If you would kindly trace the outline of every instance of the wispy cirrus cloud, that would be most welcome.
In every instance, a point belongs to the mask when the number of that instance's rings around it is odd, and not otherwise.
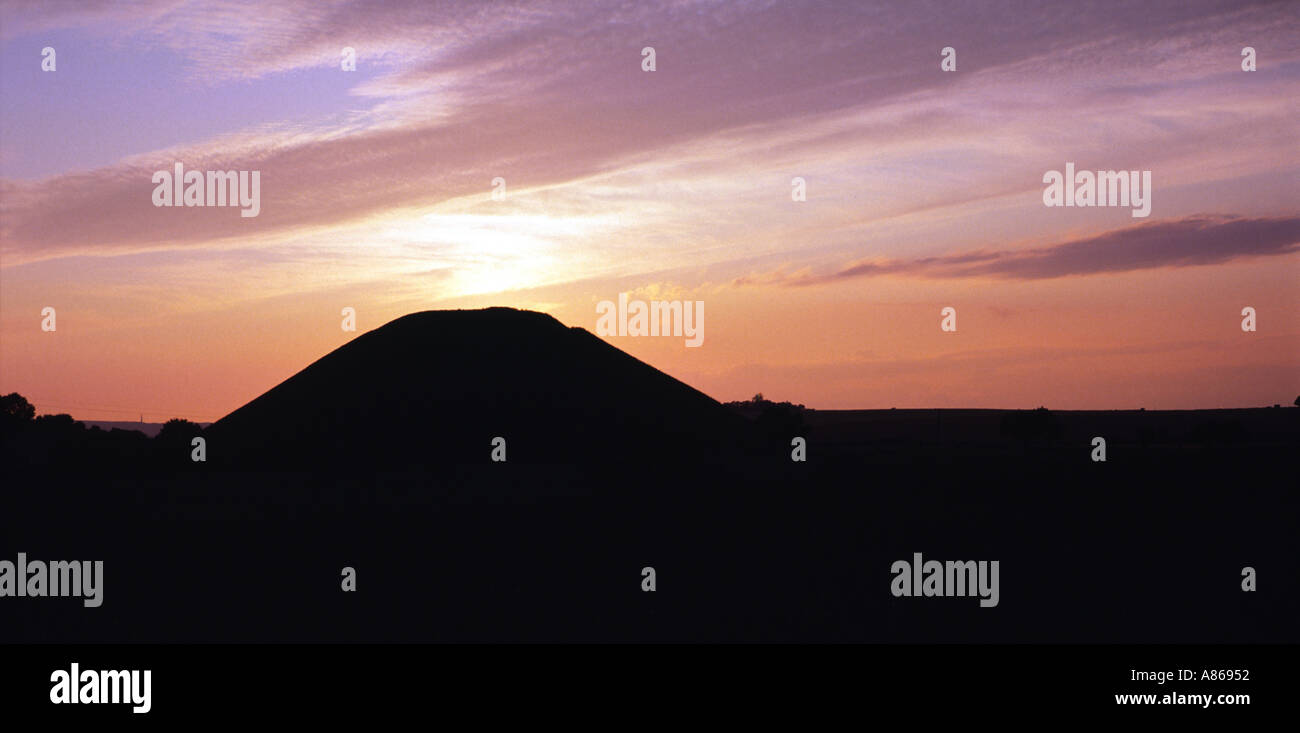
[[[225,352],[224,392],[195,411],[228,410],[337,343],[339,308],[354,307],[371,323],[430,306],[543,304],[590,328],[594,299],[669,282],[709,299],[710,347],[704,355],[637,341],[626,347],[657,365],[722,375],[711,389],[737,396],[772,386],[727,370],[792,352],[841,369],[843,379],[813,398],[848,407],[894,398],[929,405],[934,391],[954,388],[1007,405],[979,375],[1020,358],[1012,351],[965,363],[965,384],[938,358],[924,380],[882,368],[877,397],[862,391],[852,351],[868,343],[884,362],[916,364],[947,349],[928,304],[959,295],[969,345],[1107,343],[1114,335],[1055,317],[1134,283],[1156,303],[1127,324],[1137,349],[1166,314],[1187,339],[1211,338],[1240,311],[1243,291],[1267,318],[1271,351],[1242,351],[1244,362],[1270,365],[1266,381],[1220,380],[1225,387],[1172,389],[1164,405],[1202,405],[1221,388],[1242,404],[1292,381],[1295,290],[1286,270],[1295,260],[1296,96],[1300,54],[1295,14],[1285,2],[1227,0],[849,3],[704,0],[449,2],[418,0],[140,0],[11,0],[0,4],[0,288],[6,384],[40,395],[78,384],[90,400],[125,392],[152,400],[160,387],[191,400],[194,371]],[[1155,181],[1153,223],[1131,228],[1127,212],[1042,207],[1040,177],[1070,160],[1082,168],[1152,169]],[[151,174],[180,160],[189,169],[261,171],[261,214],[243,219],[231,208],[153,208]],[[1107,353],[1040,388],[1102,405],[1128,366],[1170,371],[1175,354]],[[31,315],[57,304],[68,328],[137,328],[136,337],[62,340],[57,369]],[[832,380],[779,366],[759,376],[793,395]],[[735,283],[817,284],[769,297],[722,285]],[[1093,361],[1112,366],[1085,398],[1072,378],[1092,373]],[[58,72],[40,71],[41,48],[58,47]],[[1240,70],[1243,45],[1259,49],[1259,71]],[[957,48],[958,71],[940,71],[940,48]],[[640,70],[644,46],[657,48],[657,72]],[[356,49],[357,71],[339,69],[342,48]],[[807,179],[807,201],[790,199],[794,176]],[[193,337],[208,330],[225,335],[219,350]],[[505,201],[488,198],[496,176],[508,181]],[[1023,393],[1024,372],[1016,372],[1003,394]],[[158,378],[158,364],[176,364],[174,384]],[[867,288],[835,285],[883,274]],[[1097,283],[1085,274],[1138,273]],[[1210,349],[1179,352],[1206,364]],[[139,348],[133,360],[120,356],[127,340]],[[1255,258],[1255,266],[1207,267]]]
[[[1256,218],[1205,215],[1136,225],[1097,235],[1024,250],[979,251],[913,259],[870,259],[851,262],[830,273],[818,274],[806,269],[787,273],[784,269],[734,278],[732,285],[813,285],[849,279],[891,275],[930,278],[998,278],[1028,280],[1113,273],[1155,268],[1212,265],[1244,258],[1300,254],[1300,217]]]
[[[139,3],[14,3],[4,8],[6,36],[49,28],[77,28],[172,50],[203,85],[241,83],[303,71],[338,74],[339,49],[356,47],[362,67],[378,62],[381,70],[351,87],[358,104],[337,119],[243,131],[166,150],[152,149],[102,168],[3,184],[3,253],[7,265],[57,257],[263,241],[338,226],[484,194],[491,177],[506,174],[513,191],[562,186],[591,206],[631,208],[654,202],[637,167],[655,166],[659,199],[670,204],[653,226],[721,249],[709,218],[728,216],[724,229],[751,248],[769,246],[749,232],[751,221],[778,233],[784,224],[769,204],[795,172],[809,177],[816,202],[866,200],[861,210],[818,210],[814,227],[843,229],[837,242],[852,241],[855,220],[954,206],[978,196],[1014,194],[1061,160],[1043,153],[1093,131],[1121,156],[1148,150],[1155,135],[1162,157],[1198,158],[1248,111],[1253,125],[1217,154],[1248,174],[1277,163],[1259,152],[1275,149],[1286,110],[1276,104],[1249,110],[1240,82],[1209,97],[1218,105],[1178,98],[1177,80],[1221,75],[1223,49],[1205,50],[1207,40],[1241,35],[1268,47],[1273,66],[1298,56],[1270,3],[1154,3],[1138,8],[1106,4],[1022,15],[1000,7],[915,8],[773,3],[690,2],[595,8],[583,3],[288,2],[270,7],[161,0]],[[237,220],[220,211],[151,209],[149,175],[178,159],[190,167],[264,171],[262,215],[254,220]],[[960,75],[936,73],[939,46],[961,39]],[[1056,109],[1062,82],[1092,97],[1093,111]],[[659,47],[659,72],[640,72],[641,46]],[[1134,87],[1159,104],[1125,116]],[[1104,55],[1112,71],[1094,80],[1089,60]],[[1159,55],[1134,40],[1147,35],[1166,39]],[[629,237],[652,238],[645,216]],[[755,190],[756,174],[774,183],[775,193]],[[189,95],[181,106],[203,105],[192,86]],[[827,246],[827,238],[803,235],[809,246]],[[1070,144],[1074,155],[1099,152]],[[599,194],[586,184],[603,175]]]

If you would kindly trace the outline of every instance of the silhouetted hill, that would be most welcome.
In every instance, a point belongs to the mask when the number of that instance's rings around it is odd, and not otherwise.
[[[727,460],[748,439],[749,424],[708,396],[609,345],[581,328],[568,328],[547,314],[505,308],[421,312],[402,317],[354,339],[208,428],[208,461],[216,466],[269,467],[298,470],[353,466],[371,471],[455,463],[490,463],[493,437],[505,437],[508,463],[618,464],[635,471],[649,463],[670,463]]]
[[[105,560],[108,580],[104,607],[90,611],[72,599],[0,599],[0,642],[85,641],[776,641],[1164,643],[1285,642],[1299,641],[1300,587],[1293,583],[1300,497],[1292,488],[1300,408],[1186,411],[804,410],[756,399],[754,423],[595,338],[538,313],[498,310],[415,314],[363,335],[206,430],[182,420],[170,421],[153,440],[133,431],[89,429],[66,415],[41,415],[21,395],[0,395],[0,534],[11,554]],[[891,592],[891,567],[919,552],[937,560],[998,560],[1003,569],[1000,605],[984,609],[971,598],[897,597]],[[508,437],[508,464],[489,463],[491,435]],[[753,433],[761,453],[735,459],[734,437]],[[807,435],[807,462],[792,462],[788,432]],[[208,440],[207,463],[190,462],[190,441],[200,432]],[[357,570],[361,591],[342,592],[341,569]],[[1264,579],[1258,592],[1242,592],[1245,567]],[[657,570],[658,591],[641,590],[646,567]],[[1106,461],[1093,460],[1093,437],[1107,440]]]

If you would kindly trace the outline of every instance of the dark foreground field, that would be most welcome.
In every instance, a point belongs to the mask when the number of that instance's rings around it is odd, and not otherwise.
[[[1300,441],[1300,408],[1227,411],[1055,413],[1052,424],[1008,431],[1001,411],[906,411],[808,412],[808,462],[792,463],[784,435],[756,455],[708,464],[674,461],[662,445],[588,463],[490,462],[483,456],[411,470],[247,471],[207,464],[121,471],[80,464],[9,467],[0,507],[1,559],[105,560],[104,603],[95,609],[70,598],[0,599],[0,641],[550,641],[569,640],[971,642],[1299,642],[1300,626],[1295,455]],[[989,609],[970,598],[894,598],[890,565],[919,551],[926,559],[1000,561],[999,604]],[[1107,462],[1091,461],[1093,436],[1107,438]],[[356,568],[357,592],[339,589],[343,567]],[[1242,592],[1242,567],[1257,571],[1258,591]],[[641,569],[656,568],[656,592],[643,592]]]

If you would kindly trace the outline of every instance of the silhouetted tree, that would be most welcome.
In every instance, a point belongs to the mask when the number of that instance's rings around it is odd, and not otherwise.
[[[201,426],[185,419],[174,418],[164,423],[155,439],[167,441],[183,438],[187,445],[193,437],[201,435],[203,431]]]
[[[24,460],[31,463],[52,465],[62,461],[76,461],[84,458],[84,449],[89,439],[84,424],[74,419],[69,414],[38,415],[13,438],[14,448],[21,452]],[[4,441],[8,444],[12,441],[8,438]]]
[[[37,430],[47,434],[62,434],[66,435],[85,430],[85,425],[79,421],[75,420],[70,414],[60,413],[58,414],[47,414],[36,417],[32,424]]]
[[[203,427],[185,419],[173,418],[165,423],[153,440],[156,447],[156,455],[163,464],[180,466],[192,463],[190,456],[192,451],[192,439],[203,435]]]
[[[35,416],[35,408],[24,397],[17,393],[12,393],[0,397],[0,416],[7,424],[11,421],[21,424],[31,422]]]
[[[778,403],[765,399],[762,393],[757,393],[749,400],[723,403],[724,407],[740,413],[751,419],[755,419],[775,407],[781,407],[792,412],[801,413],[807,409],[804,405],[792,403],[788,401]]]
[[[805,435],[808,430],[801,410],[795,409],[788,404],[775,404],[769,403],[755,421],[755,425],[778,446],[787,446],[793,436]]]
[[[29,449],[26,438],[34,421],[35,409],[27,400],[17,393],[11,393],[0,397],[0,454],[6,467],[15,460],[24,460]]]
[[[87,471],[110,472],[158,464],[151,460],[151,443],[142,432],[117,429],[106,431],[96,426],[91,428],[67,414],[35,415],[35,409],[21,394],[11,393],[0,397],[0,467],[5,471]]]
[[[1300,396],[1297,396],[1294,403],[1293,404],[1298,407],[1300,407]]]
[[[17,393],[11,393],[0,398],[0,437],[9,438],[29,427],[35,417],[35,408],[23,397]]]

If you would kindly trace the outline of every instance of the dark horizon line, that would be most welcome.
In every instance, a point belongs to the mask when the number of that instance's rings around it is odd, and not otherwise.
[[[1271,405],[1259,405],[1239,407],[1183,408],[1147,408],[1143,407],[1067,409],[1043,406],[1035,407],[998,407],[994,408],[980,407],[905,407],[827,408],[803,407],[809,411],[824,413],[839,412],[1005,412],[1028,411],[1044,408],[1054,413],[1098,413],[1131,412],[1169,413],[1178,412],[1219,412],[1253,410],[1267,410],[1294,407],[1294,404],[1275,403]],[[181,419],[205,426],[214,424],[221,419],[194,420],[184,417],[173,417],[161,420],[132,420],[77,417],[65,412],[40,412],[37,416],[69,415],[75,422],[90,423],[118,423],[126,425],[162,425],[172,419]],[[782,402],[772,401],[776,405]]]

